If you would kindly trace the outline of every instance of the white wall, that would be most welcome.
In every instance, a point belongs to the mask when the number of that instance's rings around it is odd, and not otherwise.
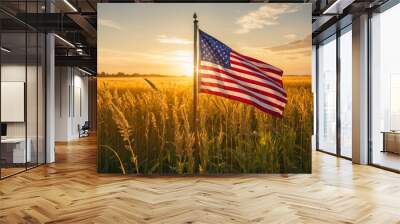
[[[11,64],[7,65],[6,63],[6,65],[2,65],[1,68],[2,81],[20,81],[25,82],[25,65]],[[28,67],[28,71],[30,69],[33,69],[33,67]]]
[[[78,125],[83,125],[88,119],[88,78],[81,72],[78,69],[70,67],[56,67],[56,80],[55,87],[56,85],[55,98],[55,141],[67,141],[79,138]]]
[[[83,125],[85,121],[88,121],[88,78],[80,75],[83,73],[79,73],[77,76],[75,72],[74,79],[74,93],[75,95],[73,96],[74,102],[73,101],[74,106],[72,109],[72,115],[71,125],[72,129],[71,131],[71,135],[75,137],[79,137],[78,126],[79,125]]]
[[[69,94],[68,96],[70,82],[69,71],[68,67],[56,67],[55,70],[55,114],[54,112],[55,118],[55,141],[67,141],[68,139],[69,126],[68,122],[69,112]]]

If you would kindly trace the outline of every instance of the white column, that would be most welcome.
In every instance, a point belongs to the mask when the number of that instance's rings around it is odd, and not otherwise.
[[[353,19],[352,28],[352,71],[353,75],[352,84],[352,93],[353,97],[352,102],[352,159],[354,163],[361,164],[368,164],[368,15],[365,14]]]
[[[55,147],[54,143],[55,123],[55,49],[54,34],[47,34],[46,39],[46,48],[47,46],[46,59],[47,64],[46,71],[46,88],[47,86],[46,93],[46,116],[47,114],[46,121],[46,162],[51,163],[55,161]]]
[[[46,35],[46,163],[51,163],[55,162],[55,146],[54,142],[55,124],[55,43],[54,34],[50,33]],[[46,12],[54,12],[54,6],[51,1],[46,1]]]

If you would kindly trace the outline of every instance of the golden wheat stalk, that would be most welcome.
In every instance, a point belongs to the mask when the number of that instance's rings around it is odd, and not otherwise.
[[[121,169],[123,174],[125,175],[126,173],[123,163],[120,157],[116,151],[112,148],[110,146],[104,145],[100,145],[101,148],[104,148],[109,150],[113,152],[113,153],[117,158],[120,164],[120,169]]]
[[[115,104],[111,102],[111,106],[113,113],[112,115],[113,119],[117,126],[120,134],[126,144],[125,147],[131,154],[131,160],[134,164],[135,166],[136,173],[139,174],[139,170],[138,159],[133,147],[131,141],[132,128],[130,127],[129,123],[124,114]]]

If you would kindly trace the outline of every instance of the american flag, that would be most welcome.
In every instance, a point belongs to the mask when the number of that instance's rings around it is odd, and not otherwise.
[[[254,106],[259,109],[274,116],[282,117],[285,106],[287,102],[287,95],[283,87],[282,80],[283,71],[267,63],[241,54],[233,50],[223,43],[199,29],[200,43],[199,89],[199,92],[221,96],[229,99],[236,100]]]

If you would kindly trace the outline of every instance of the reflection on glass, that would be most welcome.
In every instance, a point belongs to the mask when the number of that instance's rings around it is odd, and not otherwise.
[[[372,19],[372,53],[372,74],[371,87],[372,89],[371,98],[372,142],[372,163],[393,169],[400,170],[400,132],[398,132],[400,128],[400,110],[399,106],[400,86],[400,64],[398,58],[398,52],[400,52],[400,33],[392,27],[397,27],[400,20],[400,5],[397,5],[382,13],[375,15]]]
[[[352,37],[351,26],[342,31],[343,33],[340,37],[340,110],[341,132],[341,155],[350,158],[352,157]]]
[[[28,150],[30,147],[30,159],[27,165],[28,169],[37,165],[38,150],[37,137],[38,128],[37,127],[38,123],[37,116],[37,98],[38,96],[37,91],[38,67],[37,69],[38,56],[37,45],[38,37],[36,32],[28,32],[27,35],[27,82],[27,100],[27,109],[26,107],[27,115],[27,138]]]
[[[1,75],[1,120],[2,138],[0,146],[0,179],[36,166],[45,162],[45,71],[44,67],[45,63],[45,35],[22,24],[18,23],[12,23],[13,30],[0,29],[1,59],[0,57]],[[21,1],[0,1],[0,7],[6,8],[10,11],[21,15],[26,12],[31,13],[41,13],[45,12],[45,0],[27,2]],[[5,14],[0,11],[0,20],[5,21],[13,21],[14,19]]]
[[[25,102],[26,80],[26,37],[25,33],[1,33],[1,45],[10,51],[2,51],[1,64],[1,120],[3,127],[3,131],[1,143],[1,172],[2,178],[25,170],[26,162],[29,162],[31,158],[31,153],[29,145],[26,141]]]
[[[37,99],[38,103],[37,107],[38,109],[37,113],[38,117],[38,134],[37,139],[38,154],[37,159],[38,164],[41,164],[45,163],[45,68],[44,70],[45,64],[45,56],[46,58],[45,49],[45,35],[39,32],[38,37],[38,63],[37,67],[38,71],[38,75],[37,80],[38,84],[37,88],[38,92],[38,97]]]
[[[334,35],[324,43],[319,46],[318,51],[318,124],[318,148],[321,150],[336,154],[336,40]]]

